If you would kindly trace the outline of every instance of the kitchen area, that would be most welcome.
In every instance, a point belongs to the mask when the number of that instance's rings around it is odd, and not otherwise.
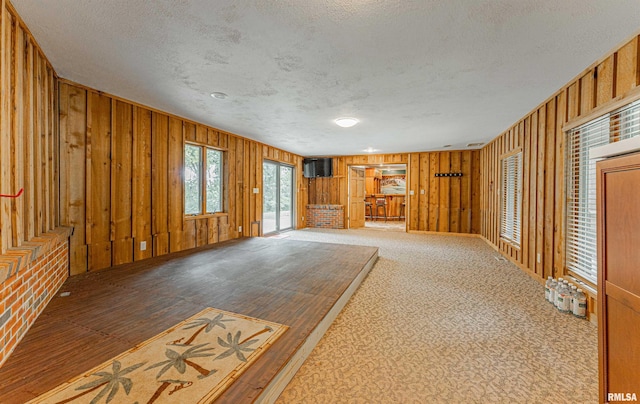
[[[406,165],[370,166],[365,167],[365,227],[397,227],[401,225],[403,229],[406,216]]]

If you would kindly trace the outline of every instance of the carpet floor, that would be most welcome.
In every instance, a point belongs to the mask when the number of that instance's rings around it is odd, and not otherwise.
[[[369,220],[365,222],[365,229],[372,229],[392,231],[397,231],[404,232],[406,228],[406,225],[404,221],[377,221],[379,220],[371,221]]]
[[[376,246],[380,247],[380,259],[278,400],[279,404],[290,403],[598,403],[597,346],[597,327],[592,323],[559,312],[544,300],[543,287],[511,263],[494,259],[500,255],[479,238],[442,235],[412,234],[361,229],[355,230],[334,230],[307,229],[288,233],[291,239]]]

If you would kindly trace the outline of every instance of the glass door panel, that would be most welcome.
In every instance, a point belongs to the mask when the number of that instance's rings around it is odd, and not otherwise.
[[[293,168],[289,166],[280,165],[280,186],[279,221],[279,230],[283,230],[292,228],[293,224],[292,218],[293,216],[292,190],[293,186]]]
[[[265,234],[278,231],[276,210],[278,197],[278,167],[276,164],[264,162],[263,167],[263,233]]]
[[[294,182],[294,171],[293,167],[273,162],[264,161],[263,166],[263,234],[267,234],[279,231],[293,228],[294,222],[294,200],[293,196]]]

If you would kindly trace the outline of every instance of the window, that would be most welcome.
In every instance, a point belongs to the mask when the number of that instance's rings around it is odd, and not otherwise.
[[[206,152],[206,213],[217,212],[222,212],[222,152],[220,151],[209,148],[205,148]]]
[[[592,148],[608,144],[608,143],[640,135],[640,100],[616,111],[612,112],[569,131],[567,135],[567,148],[566,186],[567,202],[566,209],[567,213],[566,234],[566,267],[572,273],[596,285],[597,282],[596,205],[596,176],[595,161],[589,159],[589,152]]]
[[[196,215],[206,213],[214,213],[223,211],[223,187],[222,164],[223,156],[221,151],[207,147],[189,144],[185,144],[184,172],[185,210],[185,214],[190,215]]]
[[[501,218],[501,228],[500,237],[519,247],[521,236],[521,203],[522,199],[521,195],[522,189],[521,181],[522,163],[522,151],[502,159]]]

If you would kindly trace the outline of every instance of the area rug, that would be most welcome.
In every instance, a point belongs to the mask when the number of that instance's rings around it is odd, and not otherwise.
[[[287,326],[211,308],[206,309],[181,322],[162,333],[140,344],[110,360],[34,399],[31,403],[190,403],[207,403],[214,400],[287,330]]]

